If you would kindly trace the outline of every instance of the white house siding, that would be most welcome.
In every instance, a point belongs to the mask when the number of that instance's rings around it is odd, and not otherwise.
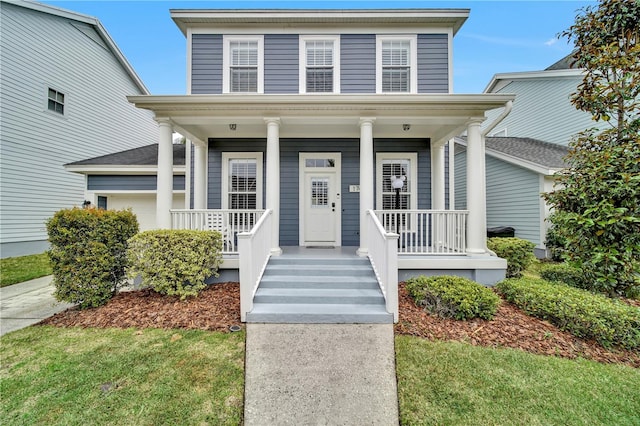
[[[136,108],[127,102],[126,95],[143,93],[93,28],[87,24],[5,3],[0,3],[1,25],[0,59],[2,63],[0,82],[1,127],[0,252],[2,258],[40,252],[47,248],[45,222],[56,210],[81,204],[84,196],[84,177],[64,171],[63,164],[157,142],[159,134],[151,112]],[[47,91],[49,87],[65,94],[65,116],[47,110]]]
[[[581,76],[569,76],[549,78],[531,78],[512,81],[496,93],[509,94],[516,94],[512,112],[493,130],[492,134],[500,131],[506,128],[506,136],[521,137],[529,137],[566,146],[570,141],[572,136],[588,128],[606,125],[592,120],[590,114],[577,110],[570,102],[571,93],[575,92],[578,85],[581,81]],[[485,125],[492,122],[503,109],[497,109],[487,113],[488,118]]]

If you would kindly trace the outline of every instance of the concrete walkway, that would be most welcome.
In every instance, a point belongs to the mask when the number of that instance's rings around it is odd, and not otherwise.
[[[12,285],[0,289],[0,335],[23,328],[38,322],[72,306],[72,304],[57,302],[53,296],[54,288],[52,281],[52,276],[46,276],[25,282]]]
[[[245,425],[398,425],[398,409],[393,328],[392,324],[247,324],[245,400]]]

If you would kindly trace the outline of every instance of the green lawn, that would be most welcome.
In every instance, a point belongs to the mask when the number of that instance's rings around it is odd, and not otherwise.
[[[5,335],[0,340],[0,357],[2,361],[0,369],[0,416],[3,425],[112,425],[133,424],[137,425],[222,424],[237,425],[241,422],[243,409],[244,363],[244,332],[225,334],[213,332],[174,330],[67,329],[36,326]]]
[[[0,287],[4,287],[13,284],[52,274],[52,272],[48,257],[46,253],[41,254],[0,259]]]
[[[401,424],[408,425],[640,425],[640,370],[618,365],[606,365],[585,360],[573,360],[535,355],[511,349],[491,349],[453,342],[434,342],[407,336],[396,336],[396,356]]]

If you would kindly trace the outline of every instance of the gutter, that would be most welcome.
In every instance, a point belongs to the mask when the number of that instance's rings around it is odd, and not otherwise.
[[[483,138],[492,130],[511,112],[513,104],[513,100],[509,100],[505,105],[505,108],[501,114],[487,127],[486,127],[484,131],[482,131],[481,135]]]

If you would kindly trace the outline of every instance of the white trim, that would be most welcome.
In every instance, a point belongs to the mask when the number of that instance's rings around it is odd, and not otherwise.
[[[335,24],[321,25],[307,25],[303,28],[299,27],[295,27],[291,29],[276,25],[266,26],[262,27],[253,25],[213,26],[205,26],[201,24],[196,24],[196,26],[188,27],[192,34],[224,34],[232,36],[239,35],[261,35],[274,34],[317,35],[326,35],[330,36],[336,34],[336,28]],[[380,27],[372,26],[340,27],[339,34],[364,34],[395,35],[407,33],[408,34],[442,34],[451,29],[448,25],[438,26],[436,24],[426,27],[412,25],[408,26]]]
[[[139,194],[156,194],[158,190],[112,190],[108,189],[106,190],[87,190],[85,194],[99,195],[122,194],[128,194],[132,195]],[[173,194],[186,194],[186,190],[173,190]]]
[[[584,74],[584,70],[580,69],[563,69],[561,70],[553,70],[531,71],[507,73],[499,73],[494,75],[491,80],[485,88],[483,93],[489,93],[493,92],[500,81],[509,80],[519,80],[523,79],[568,77],[577,76],[581,76]]]
[[[191,89],[192,85],[192,59],[193,39],[192,37],[193,33],[191,29],[188,29],[186,36],[187,40],[186,57],[186,95],[192,95]]]
[[[257,69],[258,73],[257,90],[257,94],[264,94],[264,35],[229,35],[225,34],[223,37],[223,94],[247,94],[243,92],[239,93],[230,91],[230,43],[238,41],[256,41],[258,45],[258,62]],[[254,92],[247,92],[250,94]]]
[[[450,94],[454,93],[454,75],[453,52],[453,30],[449,29],[447,32],[448,38],[448,93]]]
[[[307,174],[318,173],[335,173],[336,193],[335,203],[338,214],[338,219],[336,220],[335,239],[336,246],[341,246],[342,218],[342,206],[341,201],[342,197],[341,180],[342,169],[341,152],[299,152],[299,186],[300,190],[299,203],[299,246],[305,246],[304,228],[305,224],[305,179]],[[312,158],[333,158],[336,162],[334,169],[322,168],[306,167],[305,163],[306,159]]]
[[[386,95],[391,94],[418,94],[417,85],[417,34],[389,35],[376,34],[376,94],[382,94]],[[409,41],[410,57],[410,88],[409,92],[382,92],[382,42],[391,40],[402,41]]]
[[[412,184],[412,188],[408,193],[410,196],[410,210],[417,210],[417,200],[419,192],[418,189],[418,157],[416,152],[395,152],[391,153],[387,152],[378,152],[376,155],[376,205],[375,210],[383,210],[382,199],[382,164],[383,160],[408,159],[410,163],[410,173],[409,180]]]
[[[306,89],[306,41],[333,41],[333,90],[331,93],[336,94],[340,94],[340,44],[341,40],[339,35],[331,34],[325,35],[300,35],[299,40],[299,93],[303,94],[307,94]],[[311,95],[315,95],[317,93],[308,93]]]
[[[229,160],[234,159],[252,159],[256,160],[256,209],[263,209],[263,152],[222,152],[221,177],[221,203],[222,209],[229,209],[228,202],[228,176],[229,172],[228,167]]]
[[[85,174],[121,174],[144,175],[157,175],[157,166],[154,165],[150,166],[142,166],[136,165],[132,166],[96,165],[67,165],[63,167],[69,172]],[[173,166],[173,175],[186,175],[186,170],[185,166]]]

